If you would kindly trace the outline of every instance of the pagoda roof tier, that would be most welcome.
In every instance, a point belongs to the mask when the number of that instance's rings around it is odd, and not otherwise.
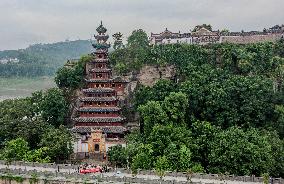
[[[102,130],[102,132],[107,133],[117,133],[122,134],[128,130],[125,127],[121,126],[76,126],[72,128],[72,131],[78,133],[90,133],[96,130]]]
[[[119,117],[77,117],[79,118],[74,118],[73,120],[79,123],[112,123],[121,122],[125,120],[125,118]]]
[[[109,59],[102,59],[98,58],[91,61],[93,62],[97,63],[95,62],[100,63],[105,62],[109,62]]]
[[[112,70],[108,68],[95,68],[88,71],[93,72],[101,72],[101,73],[105,72],[109,72]]]
[[[80,101],[87,102],[96,102],[94,101],[103,102],[109,102],[118,100],[114,97],[82,97],[81,96]]]
[[[86,89],[81,90],[86,93],[105,93],[114,92],[115,90],[111,88],[90,88]]]
[[[108,53],[108,50],[106,49],[97,49],[93,54],[92,52],[93,55],[97,54],[101,54]]]
[[[95,39],[98,40],[107,41],[109,37],[109,35],[94,35]]]
[[[81,109],[80,107],[78,111],[83,112],[117,112],[121,110],[121,108],[117,107],[82,107]]]
[[[96,43],[91,45],[96,49],[106,49],[110,48],[111,45],[107,43]]]
[[[122,79],[119,77],[118,78],[110,79],[85,79],[86,82],[92,82],[105,83],[109,82],[112,83],[110,82],[114,83],[116,82],[123,83],[127,83],[127,81]]]

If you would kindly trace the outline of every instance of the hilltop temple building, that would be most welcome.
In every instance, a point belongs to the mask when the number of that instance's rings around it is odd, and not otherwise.
[[[191,32],[183,33],[179,32],[177,33],[169,31],[167,28],[163,32],[156,34],[151,32],[150,38],[150,42],[152,45],[167,44],[184,43],[189,44],[193,44],[204,45],[212,43],[222,43],[226,42],[231,43],[245,44],[249,43],[266,42],[273,42],[282,38],[284,33],[284,25],[280,26],[275,26],[271,28],[262,30],[264,31],[237,32],[221,31],[217,30],[217,31],[210,30],[205,27],[201,26],[196,26],[195,30]]]
[[[123,95],[125,86],[127,82],[118,77],[117,79],[112,76],[112,70],[109,65],[108,50],[110,46],[107,42],[109,36],[106,34],[107,30],[102,24],[95,30],[99,33],[94,38],[98,41],[92,46],[97,50],[92,54],[94,59],[88,64],[89,66],[88,76],[86,80],[86,88],[81,91],[82,95],[80,98],[80,104],[78,110],[77,108],[78,117],[74,118],[75,124],[72,131],[77,134],[77,141],[74,147],[75,158],[78,159],[91,158],[100,159],[105,158],[107,152],[110,147],[118,144],[125,145],[123,139],[127,130],[124,126],[125,118],[121,116],[121,109],[119,106],[119,101],[118,96]]]

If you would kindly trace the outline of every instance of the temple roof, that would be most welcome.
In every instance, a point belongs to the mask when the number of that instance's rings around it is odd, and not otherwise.
[[[107,102],[114,101],[118,100],[114,97],[81,97],[80,100],[86,102],[101,101],[106,101]]]
[[[194,32],[192,32],[192,36],[218,36],[219,32],[218,34],[218,31],[211,31],[203,27],[201,27],[201,28]]]
[[[73,120],[79,123],[89,123],[87,122],[92,123],[92,122],[95,123],[110,123],[121,122],[125,120],[125,118],[119,117],[77,117],[79,118],[74,118]]]
[[[87,89],[83,89],[82,91],[86,93],[103,93],[106,92],[104,93],[110,92],[114,92],[115,90],[111,88],[89,88]]]
[[[84,112],[116,112],[121,110],[121,108],[117,107],[82,107],[77,111]]]
[[[170,39],[185,38],[189,38],[191,35],[191,33],[183,33],[177,32],[179,33],[174,33],[170,31],[166,28],[167,29],[163,32],[158,34],[152,33],[151,32],[151,37],[156,39],[157,40]]]
[[[97,130],[101,130],[105,133],[123,133],[127,131],[127,129],[125,127],[121,126],[80,126],[76,126],[72,128],[72,131],[78,133],[91,133],[93,131]]]

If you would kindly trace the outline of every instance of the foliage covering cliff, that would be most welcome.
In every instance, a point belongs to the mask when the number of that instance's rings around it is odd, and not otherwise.
[[[174,170],[192,172],[201,172],[246,175],[254,174],[259,175],[267,173],[274,176],[284,176],[284,134],[283,107],[284,97],[283,93],[284,65],[284,44],[283,40],[276,43],[263,43],[243,45],[233,44],[216,44],[204,46],[195,45],[177,44],[150,46],[138,41],[142,38],[147,39],[142,31],[137,30],[131,37],[137,37],[133,43],[128,44],[126,48],[117,50],[110,56],[115,67],[122,75],[134,70],[138,71],[145,64],[158,66],[175,65],[177,72],[175,80],[160,80],[153,87],[139,85],[134,95],[134,109],[140,113],[140,131],[129,135],[127,148],[113,147],[109,153],[109,157],[112,163],[129,167],[134,171],[138,169]]]

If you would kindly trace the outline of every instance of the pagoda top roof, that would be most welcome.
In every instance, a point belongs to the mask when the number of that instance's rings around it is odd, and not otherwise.
[[[121,117],[77,117],[79,118],[74,118],[73,120],[79,123],[93,123],[91,122],[96,123],[110,123],[121,122],[125,120],[125,118]]]
[[[110,92],[114,92],[115,90],[111,88],[89,88],[87,89],[86,89],[81,90],[86,93],[97,93]]]
[[[83,101],[87,102],[100,101],[98,102],[102,101],[111,102],[109,101],[114,101],[118,100],[114,97],[81,97],[80,100]]]
[[[121,110],[121,108],[117,107],[82,107],[77,111],[84,112],[116,112]]]
[[[102,20],[101,23],[99,26],[96,30],[98,33],[102,34],[107,32],[107,30],[103,25]]]
[[[81,133],[90,133],[96,130],[102,130],[103,133],[118,133],[122,134],[128,130],[125,127],[121,126],[76,126],[72,128],[72,132]]]

